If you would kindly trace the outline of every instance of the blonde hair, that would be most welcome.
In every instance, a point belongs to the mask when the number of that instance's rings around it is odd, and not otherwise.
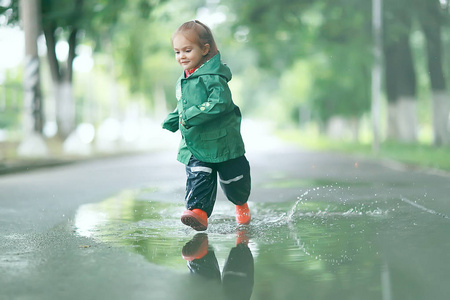
[[[182,33],[186,38],[192,42],[196,43],[203,48],[207,43],[210,46],[209,51],[203,58],[203,62],[207,61],[214,56],[219,52],[212,33],[209,27],[201,22],[197,20],[192,20],[194,21],[189,21],[184,23],[176,30],[172,36],[172,43],[175,35]]]

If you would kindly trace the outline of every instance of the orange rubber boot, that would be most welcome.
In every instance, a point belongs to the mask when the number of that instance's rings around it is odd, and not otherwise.
[[[192,210],[185,210],[182,215],[181,218],[181,222],[186,225],[191,227],[195,230],[199,231],[203,231],[207,229],[208,224],[207,219],[208,219],[207,214],[205,211],[198,209],[194,209]]]
[[[205,233],[197,233],[190,241],[186,243],[184,247],[182,249],[182,256],[185,260],[190,261],[204,257],[208,252],[208,235]]]
[[[238,224],[246,225],[250,223],[251,218],[250,211],[248,207],[247,203],[246,203],[242,205],[236,205],[236,220]]]

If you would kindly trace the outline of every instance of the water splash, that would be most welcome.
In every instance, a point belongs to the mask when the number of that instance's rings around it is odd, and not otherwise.
[[[343,194],[344,188],[331,186],[324,186],[322,187],[316,187],[310,190],[305,191],[302,195],[300,195],[285,215],[286,221],[288,224],[294,222],[300,218],[305,217],[351,217],[367,215],[372,217],[383,216],[387,215],[388,209],[384,210],[377,206],[378,204],[378,200],[372,200],[371,202],[365,199],[358,201],[353,200],[351,205],[347,196],[343,195],[336,198],[336,194]],[[376,198],[376,194],[372,197]]]
[[[292,219],[294,215],[297,210],[298,205],[303,203],[304,199],[309,193],[309,191],[305,191],[301,196],[299,196],[297,200],[292,207],[288,213],[287,212],[286,218],[288,223],[292,222]]]
[[[401,201],[402,201],[421,210],[430,214],[438,216],[446,219],[450,219],[450,217],[447,215],[433,210],[425,207],[404,197],[401,197]]]

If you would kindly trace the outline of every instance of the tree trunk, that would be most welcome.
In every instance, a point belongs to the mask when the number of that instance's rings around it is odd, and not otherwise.
[[[387,112],[387,125],[388,123],[387,129],[386,136],[388,140],[396,140],[399,135],[399,130],[397,124],[397,107],[396,102],[389,101],[388,103]]]
[[[401,96],[397,102],[396,108],[397,112],[396,117],[396,121],[399,136],[399,140],[402,142],[411,143],[417,141],[417,118],[416,114],[417,110],[416,105],[416,99],[411,96]]]
[[[57,58],[55,49],[56,43],[55,32],[56,28],[54,24],[49,24],[44,28],[44,32],[46,39],[47,49],[48,53],[47,53],[53,84],[53,90],[56,106],[56,118],[59,136],[65,140],[75,128],[75,106],[72,91],[73,65],[73,61],[75,58],[75,53],[77,29],[73,29],[68,39],[69,48],[68,59],[65,68],[61,65]]]
[[[440,4],[439,0],[428,0],[421,4],[427,6],[422,10],[421,17],[421,22],[425,37],[426,38],[429,76],[432,90],[433,120],[434,145],[450,144],[450,130],[449,126],[450,102],[450,97],[446,90],[446,85],[443,68],[443,59],[441,34],[442,18]]]
[[[40,6],[38,0],[21,0],[20,7],[21,19],[25,35],[25,58],[24,91],[23,118],[22,122],[24,130],[24,137],[17,150],[19,156],[32,157],[43,157],[48,155],[48,150],[46,145],[42,136],[43,122],[44,124],[42,100],[40,86],[40,76],[39,67],[40,65],[37,48],[37,39],[40,33],[39,18]]]
[[[43,109],[40,85],[40,63],[37,48],[37,39],[40,33],[40,26],[38,26],[39,12],[40,10],[39,1],[35,0],[31,0],[27,1],[21,1],[21,17],[25,34],[25,71],[23,88],[24,86],[24,128],[26,132],[34,131],[40,134],[43,128]]]
[[[388,103],[387,110],[387,131],[386,135],[388,140],[395,140],[398,138],[399,134],[396,118],[397,112],[397,105],[398,95],[396,83],[397,71],[396,65],[397,61],[395,47],[389,43],[388,45],[384,47],[385,77],[385,83],[387,99]]]
[[[359,141],[359,137],[360,125],[360,120],[356,117],[354,117],[349,119],[349,124],[351,132],[352,140],[355,143]],[[375,153],[378,154],[379,149],[375,149]],[[379,147],[379,145],[375,145],[378,147]]]
[[[409,31],[408,34],[399,40],[398,51],[398,68],[396,84],[397,86],[397,126],[399,135],[398,140],[402,142],[415,142],[417,139],[417,130],[418,128],[416,102],[416,79],[411,50],[409,42]]]
[[[384,49],[385,55],[385,75],[387,95],[389,104],[387,108],[395,110],[388,112],[390,123],[388,125],[388,137],[403,142],[415,142],[417,139],[417,130],[418,126],[417,122],[416,99],[416,79],[409,37],[411,28],[411,17],[400,4],[396,10],[395,18],[386,21],[385,25],[388,27],[389,36],[385,35],[385,45]],[[399,26],[402,30],[398,30]],[[396,28],[396,30],[391,29]]]
[[[373,138],[372,149],[375,154],[379,154],[380,142],[380,99],[381,91],[382,69],[382,54],[383,50],[382,41],[382,0],[372,0],[372,29],[374,42],[373,49],[374,62],[372,67],[371,90],[371,104],[372,126]]]
[[[75,127],[75,105],[73,100],[72,87],[72,82],[66,80],[64,81],[53,82],[54,95],[56,100],[56,119],[58,127],[58,134],[64,139],[68,137]]]
[[[444,90],[442,91],[434,90],[432,91],[433,103],[433,124],[434,144],[438,146],[441,145],[450,145],[450,98],[448,93]]]

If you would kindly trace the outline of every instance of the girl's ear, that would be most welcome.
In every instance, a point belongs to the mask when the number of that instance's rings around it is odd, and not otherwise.
[[[209,53],[210,49],[210,44],[205,44],[202,51],[202,55],[205,56]]]

